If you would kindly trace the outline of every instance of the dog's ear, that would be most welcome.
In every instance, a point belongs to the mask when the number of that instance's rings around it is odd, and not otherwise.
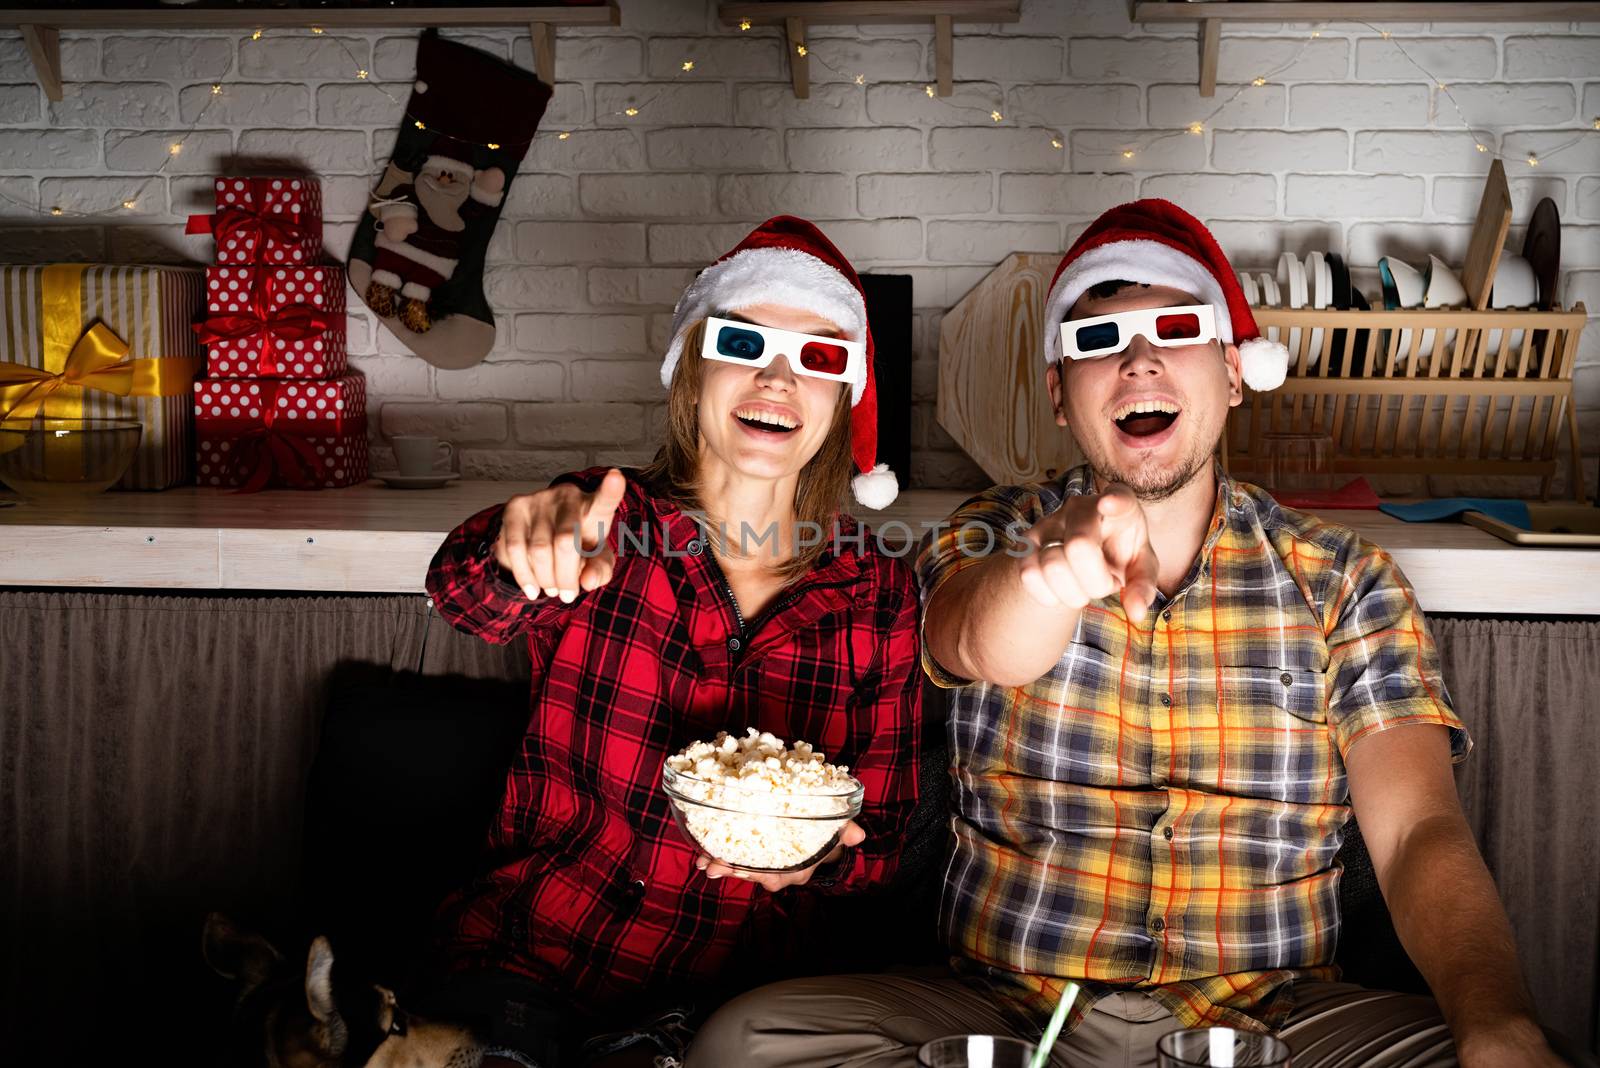
[[[204,927],[202,948],[203,956],[210,967],[223,977],[239,981],[247,990],[264,982],[281,956],[269,942],[258,934],[245,931],[223,914],[214,912],[208,915]]]
[[[332,987],[333,952],[326,936],[319,936],[313,941],[308,954],[305,985],[308,1007],[316,1019],[325,1024],[338,1014]]]

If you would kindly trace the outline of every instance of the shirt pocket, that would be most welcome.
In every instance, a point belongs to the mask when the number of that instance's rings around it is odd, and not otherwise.
[[[1223,727],[1222,750],[1226,755],[1222,771],[1226,792],[1299,804],[1334,804],[1344,793],[1344,776],[1327,721],[1326,675],[1322,672],[1292,666],[1223,666],[1220,718]]]

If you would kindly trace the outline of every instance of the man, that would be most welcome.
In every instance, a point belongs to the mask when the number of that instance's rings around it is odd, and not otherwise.
[[[1257,390],[1281,384],[1287,352],[1260,337],[1231,267],[1204,225],[1170,203],[1148,199],[1107,211],[1065,255],[1047,303],[1047,380],[1059,427],[1069,427],[1088,462],[1051,483],[993,489],[964,505],[918,563],[924,601],[924,665],[937,683],[954,688],[950,719],[956,837],[940,919],[959,973],[800,980],[744,996],[707,1025],[690,1056],[693,1067],[742,1046],[744,1065],[913,1065],[919,1043],[953,1031],[1033,1037],[1070,981],[1082,986],[1053,1065],[1154,1065],[1157,1039],[1176,1028],[1218,1025],[1280,1032],[1300,1068],[1322,1065],[1558,1065],[1533,1015],[1505,915],[1461,813],[1450,770],[1471,744],[1446,695],[1435,649],[1409,585],[1386,554],[1350,531],[1280,507],[1262,490],[1224,477],[1213,460],[1228,409],[1242,401],[1241,377]],[[1353,807],[1400,936],[1437,1000],[1340,985],[1332,962],[1339,931],[1336,853]]]

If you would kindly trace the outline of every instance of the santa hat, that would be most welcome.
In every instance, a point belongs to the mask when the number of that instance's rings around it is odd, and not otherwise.
[[[1113,280],[1171,287],[1191,294],[1214,307],[1220,341],[1238,345],[1244,381],[1252,390],[1267,391],[1283,384],[1290,356],[1284,344],[1261,337],[1244,292],[1224,253],[1204,224],[1171,202],[1159,199],[1144,199],[1109,209],[1093,222],[1069,249],[1057,269],[1046,304],[1045,337],[1047,364],[1053,364],[1061,358],[1059,326],[1078,299],[1094,285]]]
[[[767,220],[704,271],[686,289],[675,306],[671,342],[661,368],[661,384],[669,386],[682,353],[686,330],[707,317],[765,302],[803,309],[837,324],[844,339],[865,341],[865,358],[858,378],[851,383],[851,455],[859,472],[852,480],[852,494],[865,508],[882,509],[898,496],[897,478],[887,465],[875,463],[877,444],[877,406],[874,370],[874,345],[868,325],[865,297],[858,275],[842,254],[813,224],[792,216],[780,216]]]

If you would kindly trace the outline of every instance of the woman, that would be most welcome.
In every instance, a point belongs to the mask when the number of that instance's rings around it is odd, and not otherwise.
[[[666,441],[647,470],[581,472],[473,516],[452,533],[433,560],[426,586],[441,614],[458,628],[499,644],[524,637],[532,657],[532,710],[489,842],[489,871],[443,906],[441,952],[458,1004],[486,1005],[494,1042],[513,1063],[560,1064],[561,1046],[586,1029],[614,1029],[666,991],[680,995],[760,964],[780,941],[799,944],[814,893],[852,891],[889,878],[915,797],[920,700],[915,589],[907,567],[881,553],[839,506],[855,458],[857,500],[880,508],[895,496],[893,474],[873,461],[876,433],[871,341],[859,278],[831,242],[806,221],[781,216],[765,223],[699,276],[679,300],[661,379],[669,387]],[[695,853],[675,827],[659,783],[662,762],[690,742],[750,727],[811,743],[865,785],[864,807],[830,856],[805,872],[748,876]]]

